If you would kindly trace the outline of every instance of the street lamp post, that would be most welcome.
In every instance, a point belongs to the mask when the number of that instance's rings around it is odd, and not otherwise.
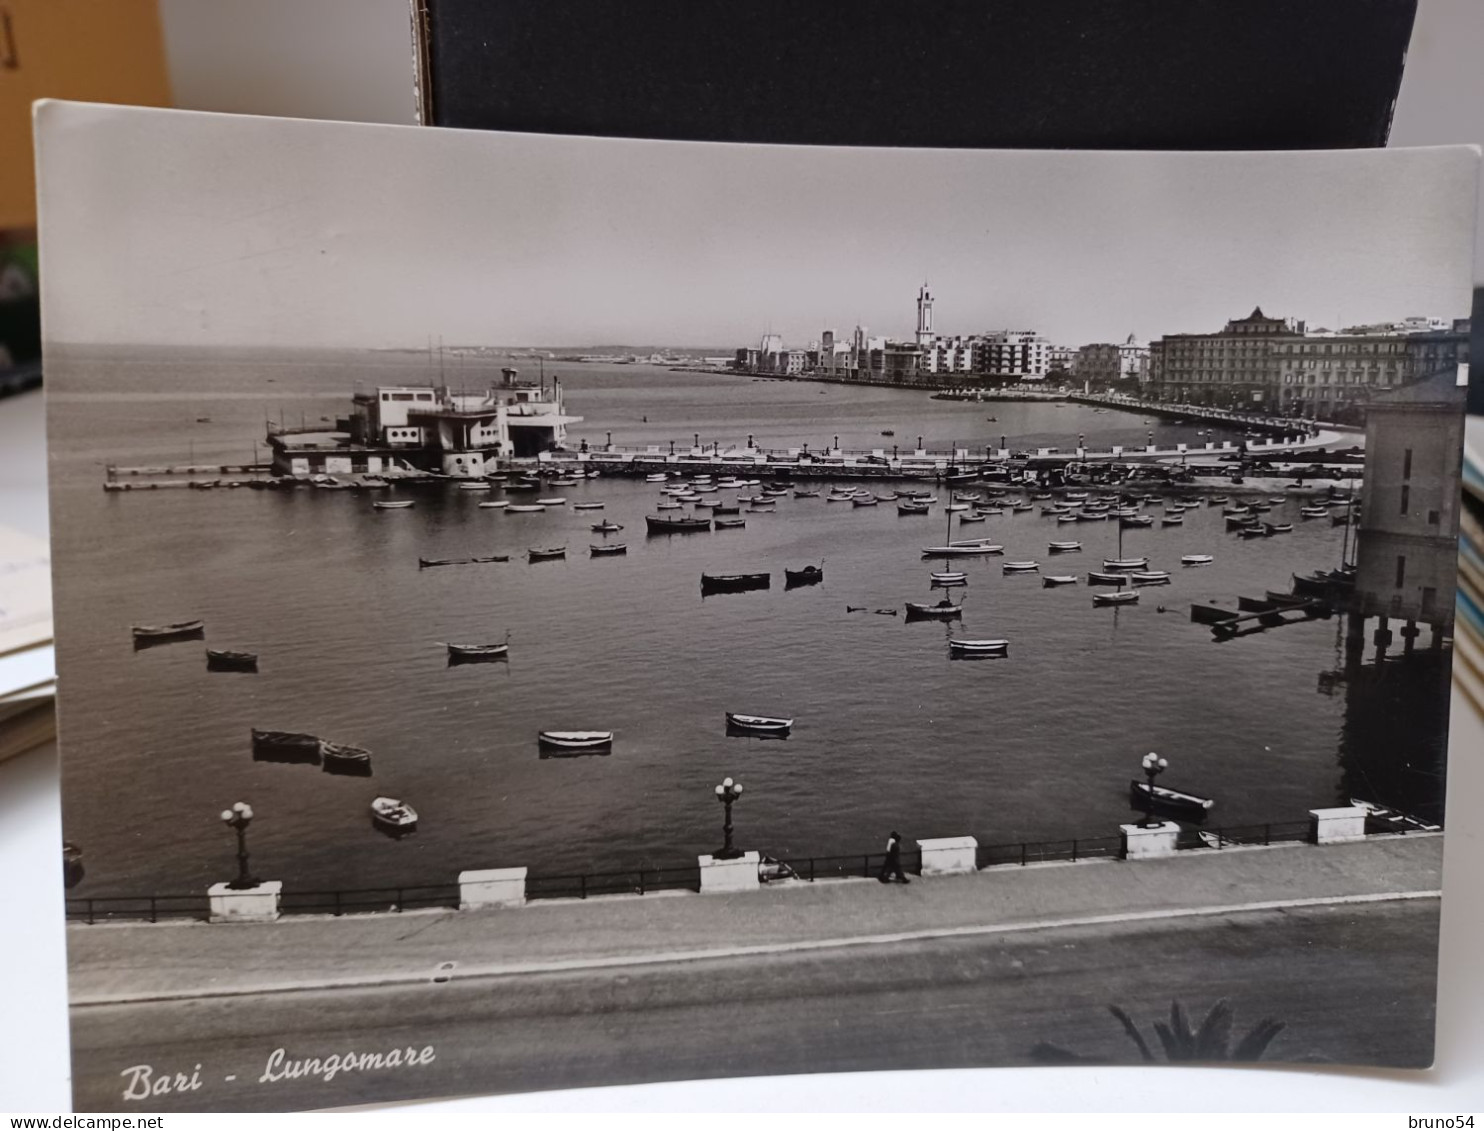
[[[714,789],[717,799],[724,804],[724,847],[714,855],[716,859],[735,859],[743,854],[733,846],[732,804],[739,799],[743,791],[743,785],[729,777]]]
[[[1148,790],[1145,801],[1145,817],[1140,826],[1146,828],[1155,827],[1158,823],[1154,816],[1155,795],[1154,790],[1156,777],[1168,767],[1168,761],[1153,752],[1149,752],[1142,761],[1142,768],[1148,779]]]
[[[226,886],[236,891],[258,887],[258,881],[250,874],[248,853],[246,845],[246,831],[254,816],[251,806],[244,802],[236,802],[231,809],[221,811],[220,815],[223,822],[236,831],[237,841],[238,876]]]

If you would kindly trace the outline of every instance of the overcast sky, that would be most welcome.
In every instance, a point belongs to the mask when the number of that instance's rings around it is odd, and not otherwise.
[[[809,149],[541,137],[49,103],[38,113],[45,330],[50,341],[198,345],[421,347],[441,337],[447,344],[752,344],[768,328],[803,346],[825,327],[910,336],[918,285],[931,284],[938,333],[1032,328],[1065,345],[1212,330],[1254,308],[1331,327],[1421,314],[1466,317],[1471,289],[1476,160],[1472,150],[1349,151],[1318,154],[1130,154]]]

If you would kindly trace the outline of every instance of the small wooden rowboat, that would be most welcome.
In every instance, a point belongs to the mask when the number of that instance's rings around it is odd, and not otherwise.
[[[490,555],[464,558],[419,558],[419,568],[430,568],[434,567],[473,564],[504,563],[508,561],[508,555]]]
[[[140,625],[132,626],[131,631],[136,647],[145,646],[155,643],[204,637],[204,623],[201,619],[162,625]]]
[[[855,496],[851,499],[853,506],[860,507],[872,507],[877,506],[879,502],[874,495],[868,495],[866,496]]]
[[[1293,525],[1289,523],[1278,524],[1264,523],[1264,529],[1269,535],[1276,534],[1291,533],[1293,529]]]
[[[1183,513],[1179,515],[1166,515],[1162,516],[1160,521],[1162,526],[1170,526],[1183,524],[1184,518]]]
[[[1133,516],[1120,516],[1119,522],[1126,528],[1136,528],[1149,527],[1153,525],[1153,517],[1148,515],[1135,515]]]
[[[255,760],[294,763],[320,764],[321,756],[321,741],[318,736],[297,732],[284,732],[251,728],[251,735],[253,756]]]
[[[320,744],[322,760],[322,768],[325,772],[353,776],[370,776],[372,772],[370,751],[360,747],[321,740]]]
[[[1020,573],[1037,571],[1040,565],[1034,561],[1008,561],[1002,564],[1002,571],[1007,574],[1014,573]]]
[[[900,502],[897,507],[897,511],[899,515],[919,515],[929,513],[929,507],[926,503],[904,502]]]
[[[771,574],[765,572],[724,575],[710,575],[702,574],[700,583],[702,595],[730,592],[739,592],[771,588]]]
[[[590,528],[593,532],[602,533],[615,533],[624,529],[624,525],[605,520],[604,522],[593,524]]]
[[[561,547],[533,548],[528,550],[528,561],[533,562],[550,560],[565,559],[566,549],[564,545]]]
[[[949,646],[952,653],[987,656],[1006,656],[1008,651],[1008,640],[998,639],[981,639],[977,640],[963,639],[950,639]]]
[[[716,530],[727,529],[733,529],[744,528],[746,524],[744,519],[738,518],[728,518],[724,519],[716,519],[715,526]]]
[[[414,506],[414,500],[399,500],[397,501],[387,500],[385,501],[377,501],[372,504],[373,509],[385,510],[390,509],[406,509]]]
[[[1048,546],[1050,553],[1057,553],[1080,552],[1083,544],[1079,541],[1049,541]]]
[[[565,497],[561,496],[538,498],[535,503],[544,506],[558,506],[565,505],[567,501]]]
[[[765,734],[780,734],[789,732],[794,722],[792,718],[773,717],[727,712],[725,718],[728,729]]]
[[[256,672],[258,668],[258,656],[254,653],[235,651],[206,649],[208,671],[221,671]]]
[[[1305,506],[1300,508],[1299,514],[1301,518],[1307,519],[1312,518],[1322,518],[1329,514],[1329,509],[1324,506]]]
[[[1158,585],[1171,584],[1171,577],[1168,571],[1157,570],[1159,571],[1135,571],[1129,574],[1130,582],[1135,586]]]
[[[494,501],[484,501],[477,504],[480,509],[504,509],[508,508],[510,504],[505,500],[498,500]]]
[[[581,503],[573,504],[573,510],[596,510],[603,509],[605,504],[602,502],[585,502]]]
[[[371,802],[370,809],[373,822],[379,828],[394,835],[404,835],[415,831],[418,823],[418,815],[412,807],[399,800],[387,797],[377,797]]]
[[[815,490],[794,490],[793,494],[794,498],[814,498],[819,496],[819,492]]]
[[[506,641],[498,644],[467,644],[445,643],[450,662],[486,662],[507,659],[509,654],[508,636]]]
[[[544,757],[547,751],[590,753],[611,753],[613,738],[613,731],[552,730],[538,732],[538,745],[542,748]]]
[[[459,485],[460,489],[466,491],[487,491],[491,488],[490,484],[483,482],[472,482],[470,483],[463,483]]]
[[[1183,566],[1196,566],[1209,564],[1214,561],[1214,556],[1207,554],[1188,554],[1182,556],[1180,560]]]
[[[506,513],[544,513],[545,509],[544,505],[530,504],[510,504],[506,509]]]
[[[1213,799],[1166,787],[1155,785],[1153,789],[1154,808],[1195,819],[1203,818],[1214,806]],[[1150,795],[1150,783],[1131,779],[1129,785],[1131,805],[1141,809],[1147,805]]]
[[[784,568],[786,588],[791,588],[816,584],[822,581],[824,575],[822,566],[809,565],[797,570]]]
[[[590,553],[591,557],[626,555],[627,551],[626,543],[598,545],[590,544]]]
[[[984,513],[977,513],[973,514],[961,514],[958,520],[960,524],[976,523],[986,521],[987,517]]]
[[[941,571],[930,573],[931,583],[934,587],[945,587],[967,585],[967,573],[959,571]]]
[[[1105,606],[1137,603],[1140,594],[1130,590],[1113,593],[1102,593],[1094,594],[1093,599],[1094,606]]]
[[[962,617],[962,605],[954,604],[945,597],[940,603],[933,604],[906,602],[906,619],[950,619]]]
[[[1150,560],[1146,557],[1118,559],[1103,559],[1103,568],[1107,571],[1129,571],[1147,569]]]
[[[1050,575],[1048,576],[1043,576],[1043,587],[1048,588],[1076,584],[1078,579],[1075,575]]]

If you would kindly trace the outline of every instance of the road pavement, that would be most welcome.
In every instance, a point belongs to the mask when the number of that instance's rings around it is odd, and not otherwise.
[[[1139,1055],[1105,1007],[1118,1003],[1139,1022],[1151,1047],[1159,1047],[1151,1027],[1178,998],[1197,1019],[1220,997],[1236,1006],[1238,1037],[1263,1017],[1285,1022],[1266,1059],[1422,1067],[1431,1062],[1438,908],[1436,900],[1400,900],[971,936],[956,936],[837,949],[433,983],[92,1007],[73,1011],[75,1107],[81,1111],[288,1110],[422,1097],[742,1075],[1029,1064],[1031,1047],[1044,1040],[1108,1062],[1136,1062]],[[412,1048],[420,1058],[431,1045],[432,1062],[401,1068],[281,1078],[305,1058]],[[200,1088],[137,1102],[123,1098],[142,1064],[154,1080],[177,1073]]]
[[[967,876],[923,878],[906,887],[865,881],[797,883],[729,896],[677,894],[562,902],[478,914],[438,911],[284,920],[274,924],[75,925],[69,929],[76,1105],[80,1110],[293,1109],[442,1094],[522,1090],[726,1075],[1026,1063],[1032,1044],[1047,1039],[1080,1054],[1126,1060],[1134,1052],[1105,1008],[1112,1001],[1151,1021],[1178,996],[1195,1012],[1227,996],[1247,1025],[1267,1015],[1288,1022],[1271,1057],[1419,1067],[1431,1059],[1442,836],[1414,835],[1343,845],[1188,851],[1169,859],[997,868]],[[404,1064],[338,1068],[344,1054],[390,1054]],[[136,1102],[147,1086],[171,1089]],[[305,1057],[323,1061],[289,1076]]]

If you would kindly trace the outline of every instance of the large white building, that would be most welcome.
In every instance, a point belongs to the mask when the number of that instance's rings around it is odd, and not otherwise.
[[[560,380],[538,384],[519,381],[516,369],[502,370],[502,382],[478,393],[454,392],[446,387],[429,385],[390,385],[354,394],[351,415],[334,431],[269,428],[275,473],[291,475],[377,473],[396,468],[419,470],[460,477],[480,477],[509,459],[532,458],[565,447],[567,425],[582,420],[565,414]]]

